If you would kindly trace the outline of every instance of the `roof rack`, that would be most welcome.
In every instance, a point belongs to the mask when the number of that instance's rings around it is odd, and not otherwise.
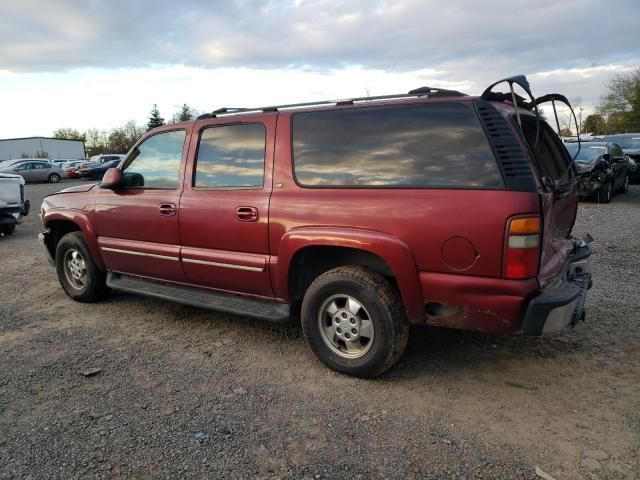
[[[344,99],[317,101],[252,108],[245,108],[225,107],[200,115],[197,119],[215,118],[222,116],[239,114],[256,113],[274,112],[282,110],[309,107],[329,105],[339,106],[352,105],[356,103],[365,103],[375,101],[381,101],[395,99],[429,97],[468,96],[458,91],[428,87],[422,87],[412,90],[408,93],[395,94],[376,96],[359,97]]]

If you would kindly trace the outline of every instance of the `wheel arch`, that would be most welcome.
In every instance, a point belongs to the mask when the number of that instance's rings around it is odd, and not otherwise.
[[[424,316],[422,292],[415,262],[407,245],[396,237],[379,232],[348,228],[327,228],[318,227],[296,229],[287,233],[281,240],[276,264],[272,272],[272,280],[276,296],[287,300],[291,303],[299,302],[304,293],[314,278],[330,269],[351,264],[367,267],[385,276],[397,287],[409,320],[415,323],[422,321]]]
[[[64,212],[57,212],[47,215],[44,221],[44,225],[50,232],[49,239],[46,246],[51,254],[52,258],[55,258],[56,247],[63,236],[74,231],[80,231],[83,235],[93,258],[99,269],[104,270],[104,263],[99,250],[97,242],[97,236],[90,220],[85,213],[74,211],[68,211]]]

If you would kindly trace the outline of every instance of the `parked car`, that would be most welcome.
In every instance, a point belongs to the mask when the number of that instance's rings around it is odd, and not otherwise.
[[[600,203],[609,203],[613,195],[618,192],[624,193],[628,192],[630,163],[620,147],[616,143],[606,142],[588,142],[579,146],[575,143],[565,145],[571,157],[575,159],[578,175],[579,194],[586,198],[596,197]]]
[[[29,201],[25,199],[24,190],[25,180],[19,175],[8,174],[0,173],[0,234],[7,236],[13,234],[16,226],[24,216],[29,215],[30,205]]]
[[[121,159],[116,159],[101,164],[92,162],[81,167],[77,169],[77,174],[80,178],[100,180],[104,175],[106,171],[110,168],[115,167],[120,163]]]
[[[629,134],[623,134],[609,135],[604,138],[604,141],[617,143],[621,147],[625,154],[633,160],[633,165],[637,165],[640,161],[640,133],[631,133]],[[640,182],[640,169],[636,168],[630,170],[630,180],[634,183]]]
[[[62,166],[68,178],[80,178],[78,173],[78,169],[88,164],[87,160],[77,160],[68,162]]]
[[[58,183],[64,178],[65,173],[59,168],[47,161],[41,160],[32,160],[28,161],[21,161],[9,166],[0,168],[0,173],[16,174],[22,176],[25,181],[36,182],[43,182]]]
[[[578,205],[576,170],[560,139],[545,122],[529,111],[549,96],[513,107],[512,95],[494,91],[495,83],[478,98],[447,90],[424,87],[406,94],[245,110],[221,109],[192,121],[160,127],[145,133],[119,167],[108,169],[100,185],[81,185],[46,197],[41,208],[44,230],[40,237],[65,292],[76,301],[93,302],[116,289],[249,317],[278,321],[300,317],[307,342],[320,360],[334,370],[368,378],[390,369],[406,347],[410,324],[425,324],[495,333],[550,334],[572,326],[584,317],[584,302],[591,283],[589,238],[578,240],[570,236]],[[525,77],[521,76],[503,80],[521,85],[531,94]]]
[[[113,154],[107,153],[105,154],[101,154],[92,156],[90,160],[93,163],[101,164],[110,161],[117,160],[121,160],[126,156],[122,154]]]

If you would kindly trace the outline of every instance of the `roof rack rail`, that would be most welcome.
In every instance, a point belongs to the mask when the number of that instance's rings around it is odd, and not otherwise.
[[[358,97],[344,99],[316,101],[251,108],[230,108],[224,107],[199,116],[197,119],[212,118],[229,115],[240,114],[266,112],[274,112],[289,109],[319,106],[329,105],[342,106],[375,101],[409,98],[417,98],[426,96],[431,97],[458,96],[466,96],[466,94],[453,90],[441,89],[429,87],[422,87],[417,89],[412,90],[408,93],[393,94],[376,96]]]

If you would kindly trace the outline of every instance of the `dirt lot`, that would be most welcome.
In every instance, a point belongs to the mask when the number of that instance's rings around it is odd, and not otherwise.
[[[65,296],[35,237],[40,228],[37,214],[43,196],[62,187],[38,184],[26,186],[34,210],[12,237],[0,238],[0,478],[441,478],[536,478],[535,466],[559,479],[594,478],[640,478],[640,234],[640,186],[614,199],[611,205],[581,204],[575,233],[591,232],[595,239],[593,265],[596,282],[589,296],[587,322],[561,336],[546,339],[491,336],[429,328],[414,328],[406,355],[391,372],[374,381],[358,380],[327,371],[310,353],[297,325],[277,326],[119,293],[96,305],[77,304]],[[83,371],[101,369],[95,376],[85,377]]]

